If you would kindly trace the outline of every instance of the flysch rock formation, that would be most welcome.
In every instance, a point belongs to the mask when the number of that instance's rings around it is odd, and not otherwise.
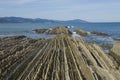
[[[117,67],[116,66],[112,58],[109,57],[109,55],[104,53],[104,52],[98,45],[90,43],[86,43],[85,41],[80,38],[76,37],[71,37],[71,36],[67,34],[61,33],[62,34],[58,34],[56,37],[49,39],[31,39],[22,37],[18,38],[13,37],[3,38],[0,39],[0,80],[120,80],[120,70],[115,68]]]
[[[75,30],[76,33],[82,36],[88,36],[88,33],[86,31],[79,29],[80,30]]]
[[[49,29],[34,29],[36,30],[31,30],[38,34],[44,33]]]
[[[91,34],[95,34],[101,36],[111,36],[108,34],[103,32],[93,31],[92,30]]]
[[[110,54],[117,62],[120,67],[120,41],[117,41],[113,46],[111,50],[110,49]]]
[[[118,41],[112,46],[114,47],[110,50],[113,52],[117,55],[120,56],[120,41]]]
[[[66,26],[63,26],[54,28],[46,29],[40,29],[32,30],[39,34],[41,33],[52,34],[57,35],[58,34],[62,34],[60,33],[71,35],[73,33],[71,32],[70,32],[68,28]]]

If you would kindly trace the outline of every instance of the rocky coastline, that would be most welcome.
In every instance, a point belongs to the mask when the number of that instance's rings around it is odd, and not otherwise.
[[[51,29],[39,29],[33,30],[37,33],[53,34],[57,36],[54,37],[49,39],[42,38],[36,39],[27,38],[26,36],[14,36],[10,37],[0,38],[0,80],[54,80],[104,80],[119,80],[120,78],[120,42],[116,42],[116,43],[113,47],[109,47],[110,49],[110,53],[106,54],[97,44],[85,42],[82,38],[76,37],[72,37],[72,33],[69,29],[64,26],[60,27],[58,27]],[[81,35],[81,32],[83,32],[83,36],[87,36],[87,33],[79,30],[75,32]],[[104,44],[104,46],[109,46]]]

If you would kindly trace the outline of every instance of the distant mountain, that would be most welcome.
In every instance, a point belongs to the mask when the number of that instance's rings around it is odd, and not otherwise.
[[[71,22],[80,23],[78,22],[82,23],[84,23],[88,22],[80,19],[76,19],[74,20],[69,20],[66,22]]]
[[[51,20],[38,18],[35,19],[29,18],[15,17],[0,17],[0,23],[63,23],[64,24],[73,23],[77,24],[75,23],[87,23],[87,21],[82,20],[78,19],[72,20],[63,21],[55,20]]]

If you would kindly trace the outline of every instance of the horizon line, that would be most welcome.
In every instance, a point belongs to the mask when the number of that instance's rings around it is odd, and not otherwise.
[[[50,20],[63,21],[76,20],[81,20],[85,21],[89,23],[109,23],[109,22],[113,23],[111,22],[116,23],[120,23],[120,21],[90,21],[82,19],[76,19],[78,18],[72,19],[65,19],[67,20],[60,19],[56,19],[48,18],[44,18],[36,17],[38,18],[34,17],[35,18],[31,17],[27,17],[15,16],[0,16],[0,18],[3,18],[8,17],[9,18],[10,17],[21,18],[34,19],[43,19]]]

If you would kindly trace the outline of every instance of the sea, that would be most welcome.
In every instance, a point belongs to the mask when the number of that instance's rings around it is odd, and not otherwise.
[[[112,23],[108,22],[109,23],[105,22],[107,23],[88,23],[72,24],[73,23],[69,24],[57,24],[53,23],[55,24],[51,23],[0,23],[0,37],[12,36],[19,35],[24,35],[30,38],[50,38],[54,36],[52,35],[40,34],[36,34],[36,33],[31,30],[33,30],[43,28],[41,29],[46,28],[52,28],[60,26],[72,26],[74,27],[70,29],[72,32],[77,29],[81,29],[86,31],[90,34],[89,35],[88,37],[83,37],[76,34],[73,34],[74,38],[75,36],[82,37],[86,42],[90,42],[100,44],[106,43],[111,45],[115,43],[115,39],[114,41],[115,38],[120,39],[120,23],[118,22],[110,22]],[[91,34],[90,33],[91,31],[95,31],[107,33],[108,34],[112,36],[107,37],[109,36],[104,37],[106,36],[99,36]]]

